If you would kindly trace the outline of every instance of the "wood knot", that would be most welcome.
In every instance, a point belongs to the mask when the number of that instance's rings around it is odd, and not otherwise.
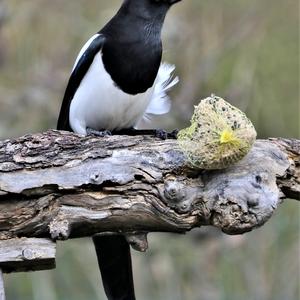
[[[68,220],[64,219],[61,217],[53,219],[53,220],[49,225],[49,231],[53,240],[67,240],[69,237],[71,230],[70,225]]]
[[[186,213],[190,211],[194,198],[187,191],[187,189],[185,185],[177,180],[172,178],[170,180],[170,178],[165,181],[164,186],[164,191],[162,197],[163,201],[164,199],[165,204],[174,209],[179,213]]]
[[[131,246],[134,250],[141,252],[146,252],[147,248],[148,250],[148,245],[147,234],[145,233],[127,233],[126,232],[125,237],[127,241]]]
[[[31,249],[27,248],[25,248],[22,252],[22,258],[25,260],[34,260],[38,258],[39,258],[39,254],[35,251]]]

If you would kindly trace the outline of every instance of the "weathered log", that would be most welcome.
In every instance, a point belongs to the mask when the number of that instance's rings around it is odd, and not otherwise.
[[[265,223],[270,217],[283,198],[299,199],[300,191],[299,155],[300,151],[300,141],[283,139],[258,140],[246,158],[225,170],[213,171],[200,171],[189,168],[184,157],[174,140],[163,141],[150,136],[114,136],[102,138],[84,137],[70,133],[52,130],[41,134],[27,135],[20,138],[0,142],[0,240],[19,237],[50,237],[54,239],[64,239],[77,237],[90,236],[96,233],[121,233],[128,234],[130,240],[134,234],[143,234],[152,231],[184,232],[203,225],[214,225],[229,234],[237,234],[249,231]],[[139,240],[137,244],[142,243],[145,247],[146,241]]]
[[[55,268],[55,264],[56,244],[49,239],[25,238],[16,238],[14,239],[5,240],[0,241],[0,269],[5,273],[15,272],[30,271],[46,270]]]

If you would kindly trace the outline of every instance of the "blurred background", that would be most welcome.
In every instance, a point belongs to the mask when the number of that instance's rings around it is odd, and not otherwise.
[[[185,0],[171,9],[163,30],[164,60],[177,65],[176,73],[181,79],[180,83],[172,92],[173,108],[169,115],[154,119],[156,127],[171,129],[188,126],[194,104],[214,92],[247,113],[256,127],[260,138],[276,136],[299,137],[299,2],[294,0],[277,1],[269,0],[232,0],[228,1],[208,0]],[[299,203],[291,200],[283,203],[272,219],[262,228],[242,236],[228,237],[212,229],[198,229],[185,236],[162,234],[150,234],[150,250],[145,254],[133,253],[137,299],[145,300],[299,300],[300,243],[299,238]],[[82,45],[110,19],[120,5],[121,0],[50,0],[0,0],[0,139],[14,137],[55,127],[64,90],[75,59]],[[100,300],[104,299],[99,273],[96,267],[96,259],[90,238],[58,243],[57,269],[52,271],[23,274],[13,274],[5,276],[7,300]]]

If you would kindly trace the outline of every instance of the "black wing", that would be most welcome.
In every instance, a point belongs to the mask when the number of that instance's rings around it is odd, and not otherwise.
[[[100,35],[94,39],[87,49],[80,58],[70,77],[64,96],[59,116],[57,126],[57,130],[63,130],[72,131],[69,122],[69,111],[71,102],[82,80],[86,74],[90,67],[93,61],[96,54],[100,51],[104,44],[105,39],[103,35]]]

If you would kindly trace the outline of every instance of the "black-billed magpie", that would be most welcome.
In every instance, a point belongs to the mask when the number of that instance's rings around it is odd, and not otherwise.
[[[89,39],[80,52],[76,60],[65,93],[58,121],[57,129],[71,131],[85,135],[91,132],[116,131],[137,127],[139,122],[149,114],[163,114],[169,112],[170,104],[166,92],[178,82],[178,77],[172,78],[174,67],[167,64],[161,64],[162,51],[161,30],[167,12],[171,6],[182,0],[124,0],[122,6],[114,17],[96,34]],[[122,236],[98,236],[93,237],[105,292],[109,300],[135,300],[132,272],[130,249],[126,239]]]

